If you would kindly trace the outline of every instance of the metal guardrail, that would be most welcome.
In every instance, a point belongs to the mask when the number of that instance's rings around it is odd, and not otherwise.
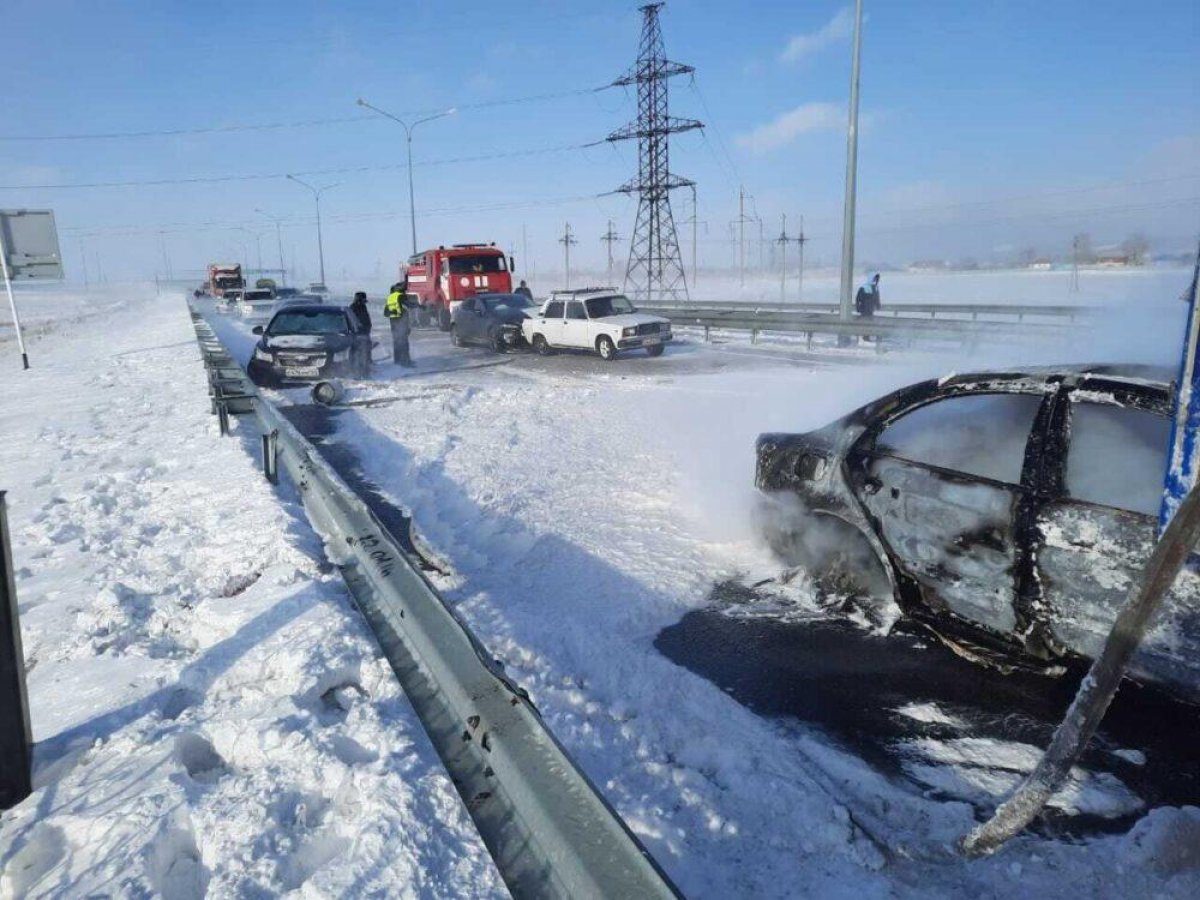
[[[677,326],[704,328],[706,341],[711,338],[711,329],[749,330],[753,341],[763,331],[806,334],[810,345],[815,334],[832,334],[841,336],[914,338],[925,337],[936,338],[957,337],[965,340],[987,337],[1016,337],[1038,332],[1053,333],[1067,327],[1064,322],[1023,322],[1022,317],[1031,314],[1027,308],[1018,313],[1018,321],[936,318],[894,315],[844,320],[833,314],[809,312],[797,308],[771,307],[748,304],[689,304],[677,306],[640,306],[639,311],[668,318]],[[1061,307],[1077,311],[1082,308]],[[934,305],[919,305],[926,309]],[[1035,307],[1040,310],[1052,307]]]
[[[1093,307],[1065,304],[944,303],[903,303],[889,303],[877,310],[876,317],[924,317],[933,318],[950,316],[967,317],[973,321],[985,317],[1022,321],[1026,318],[1064,318],[1071,320],[1090,313]],[[805,302],[754,302],[738,301],[724,302],[690,301],[684,304],[658,307],[674,309],[685,312],[698,311],[723,311],[752,313],[761,312],[814,312],[837,313],[840,308],[837,303]]]
[[[263,431],[264,471],[271,478],[282,461],[316,530],[325,537],[327,552],[336,563],[439,754],[511,893],[517,897],[578,898],[662,898],[679,896],[677,889],[549,730],[524,691],[505,676],[500,667],[405,554],[390,533],[302,435],[248,383],[232,384],[230,367],[237,368],[206,321],[193,307],[192,317],[208,371],[213,403],[219,415],[245,409],[246,398]]]

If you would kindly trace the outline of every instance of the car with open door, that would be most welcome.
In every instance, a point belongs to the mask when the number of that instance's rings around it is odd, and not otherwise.
[[[1002,668],[1026,667],[1052,674],[1098,654],[1121,606],[1153,549],[1170,435],[1172,388],[1161,371],[1095,366],[951,376],[906,387],[863,407],[821,429],[803,434],[763,434],[758,438],[756,484],[765,499],[763,521],[770,544],[787,563],[809,570],[821,592],[871,611],[884,604],[927,629],[964,656]],[[1130,675],[1200,703],[1200,570],[1190,564],[1179,578],[1130,669]]]
[[[522,323],[536,311],[531,301],[523,294],[511,293],[481,293],[463,300],[453,311],[450,332],[451,342],[456,346],[464,346],[473,344],[486,346],[499,353],[526,345],[522,332]]]
[[[252,330],[259,338],[248,366],[248,374],[256,384],[269,386],[310,382],[337,376],[363,378],[369,376],[371,361],[371,338],[347,307],[318,303],[288,305],[276,311],[266,326],[257,326]]]

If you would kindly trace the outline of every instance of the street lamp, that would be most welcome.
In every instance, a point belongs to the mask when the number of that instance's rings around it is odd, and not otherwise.
[[[357,101],[358,106],[363,107],[398,123],[405,129],[407,142],[408,173],[410,202],[410,218],[412,242],[412,254],[417,254],[417,242],[415,224],[415,208],[413,179],[412,132],[418,125],[455,114],[457,108],[451,108],[445,111],[416,120],[410,125],[399,118],[370,104],[360,97]]]
[[[256,208],[254,211],[273,221],[276,229],[279,258],[279,265],[282,283],[286,286],[286,269],[284,261],[284,255],[281,236],[281,219],[260,209]]]
[[[235,229],[244,232],[254,237],[256,244],[257,267],[261,277],[262,264],[261,241],[261,233],[240,226]]]
[[[296,183],[310,190],[313,194],[316,207],[316,219],[319,260],[320,280],[321,286],[325,287],[325,276],[320,211],[320,194],[339,185],[328,185],[317,188],[299,179],[289,173],[286,177]]]

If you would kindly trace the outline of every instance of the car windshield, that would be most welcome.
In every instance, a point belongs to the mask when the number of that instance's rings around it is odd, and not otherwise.
[[[487,311],[491,312],[504,309],[510,309],[517,310],[529,308],[532,305],[529,300],[522,295],[505,295],[501,297],[486,298],[482,301]]]
[[[593,298],[586,301],[586,306],[589,318],[601,318],[632,313],[636,311],[631,302],[624,295],[614,295],[612,296]]]
[[[267,331],[273,335],[300,334],[341,334],[347,331],[346,319],[342,312],[330,310],[293,310],[279,313],[272,321]]]
[[[480,274],[495,273],[507,271],[503,255],[497,254],[480,254],[465,256],[453,256],[449,258],[450,273],[459,275],[466,274]]]

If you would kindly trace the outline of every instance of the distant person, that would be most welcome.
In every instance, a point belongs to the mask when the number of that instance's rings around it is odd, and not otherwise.
[[[880,279],[880,274],[876,273],[871,280],[858,289],[855,300],[855,310],[858,315],[865,318],[871,318],[881,308]]]
[[[392,285],[385,303],[384,315],[390,320],[394,363],[406,367],[414,367],[410,353],[409,340],[411,328],[411,314],[406,307],[407,281],[402,281]]]
[[[515,289],[514,293],[522,295],[532,302],[533,298],[533,295],[525,280],[521,280],[519,286]]]
[[[360,291],[355,293],[353,300],[349,308],[351,313],[358,321],[360,331],[365,334],[370,335],[372,328],[372,323],[370,314],[367,305],[367,296],[365,292]]]

